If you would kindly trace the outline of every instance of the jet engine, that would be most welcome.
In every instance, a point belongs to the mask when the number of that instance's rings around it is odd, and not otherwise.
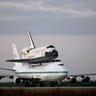
[[[72,83],[76,83],[77,81],[76,77],[74,76],[68,76],[67,79],[68,80]]]
[[[83,78],[82,81],[83,82],[89,82],[90,81],[90,77],[87,76]]]

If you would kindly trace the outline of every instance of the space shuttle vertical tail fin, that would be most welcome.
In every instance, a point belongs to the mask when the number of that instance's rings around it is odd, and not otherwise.
[[[35,45],[30,32],[27,32],[29,42],[29,46],[34,49],[35,47]]]

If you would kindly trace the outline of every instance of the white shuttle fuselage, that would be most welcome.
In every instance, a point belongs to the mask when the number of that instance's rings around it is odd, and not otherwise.
[[[49,62],[53,60],[58,57],[58,52],[54,46],[53,45],[49,45],[41,47],[36,48],[31,35],[29,31],[27,34],[28,35],[29,45],[21,50],[21,59],[17,59],[7,60],[7,62],[19,62],[32,64]]]
[[[58,57],[58,52],[54,46],[53,45],[49,45],[41,47],[36,48],[35,44],[34,43],[30,32],[27,32],[28,39],[29,43],[28,41],[29,44],[28,47],[23,48],[21,51],[22,58],[25,62],[26,60],[23,59],[28,59],[30,60],[26,62],[29,63],[40,63],[49,62],[57,57]]]
[[[23,48],[21,51],[22,59],[29,59],[29,63],[40,63],[49,62],[54,59],[58,56],[58,52],[57,51],[53,45],[49,45],[45,46],[33,49],[31,48],[30,50],[30,47]]]

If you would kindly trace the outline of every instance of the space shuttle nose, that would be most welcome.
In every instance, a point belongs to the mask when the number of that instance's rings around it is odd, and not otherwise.
[[[54,58],[58,57],[58,51],[57,50],[53,50],[52,53],[54,57]]]
[[[50,52],[45,52],[45,53],[47,57],[51,57],[55,58],[58,57],[58,53],[57,50],[54,50]]]

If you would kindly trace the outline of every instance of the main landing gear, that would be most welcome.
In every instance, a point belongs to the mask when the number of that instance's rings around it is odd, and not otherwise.
[[[46,87],[44,86],[49,87],[53,87],[62,86],[62,85],[61,81],[57,81],[51,82],[53,81],[47,82],[48,81],[44,82],[41,82],[37,79],[31,78],[33,79],[25,79],[17,78],[15,81],[15,82],[18,86],[22,85],[20,86],[29,87]]]

